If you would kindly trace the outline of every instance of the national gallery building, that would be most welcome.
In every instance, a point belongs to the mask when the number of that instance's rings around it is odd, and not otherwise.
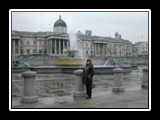
[[[69,35],[67,32],[67,25],[65,21],[60,16],[58,20],[54,23],[53,30],[53,32],[32,32],[18,31],[12,30],[12,56],[28,55],[35,54],[46,54],[50,56],[64,56],[64,50],[66,49],[70,49],[71,45],[70,44]],[[79,31],[75,34],[78,44],[78,49],[82,49],[82,55],[85,56],[102,57],[113,56],[117,57],[122,56],[132,56],[132,43],[128,40],[122,39],[120,34],[117,31],[115,34],[115,38],[109,37],[93,36],[91,30],[87,30],[83,33]]]

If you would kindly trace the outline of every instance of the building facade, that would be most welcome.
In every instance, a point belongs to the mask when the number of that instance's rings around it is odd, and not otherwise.
[[[146,41],[139,41],[141,42],[136,42],[133,46],[133,55],[136,56],[144,56],[148,55],[148,42]]]
[[[79,41],[80,45],[80,49],[82,49],[83,53],[83,55],[89,56],[102,57],[112,56],[116,57],[125,56],[132,56],[132,43],[128,40],[121,39],[121,37],[118,33],[117,31],[115,34],[115,38],[108,37],[92,36],[91,30],[89,34],[87,29],[87,31],[86,30],[85,34],[84,34],[80,32],[77,33],[77,37]]]
[[[12,30],[12,56],[26,55],[33,54],[47,54],[50,56],[61,56],[65,55],[64,50],[70,48],[70,44],[69,35],[67,32],[67,24],[62,20],[60,15],[59,20],[58,20],[54,23],[53,30],[53,32],[32,32],[16,31]],[[82,55],[85,56],[102,57],[113,56],[117,57],[122,56],[132,56],[132,43],[128,40],[122,39],[118,32],[115,33],[115,38],[109,37],[93,36],[91,30],[86,30],[85,33],[81,33],[80,31],[75,34],[77,38],[78,44],[78,49],[82,50]]]
[[[62,51],[66,48],[69,48],[69,39],[67,31],[67,26],[65,22],[61,19],[61,15],[59,19],[59,20],[56,21],[53,28],[54,31],[52,32],[30,32],[16,31],[12,31],[12,55],[15,56],[21,55],[36,54],[47,54],[51,56],[61,56],[65,53]]]

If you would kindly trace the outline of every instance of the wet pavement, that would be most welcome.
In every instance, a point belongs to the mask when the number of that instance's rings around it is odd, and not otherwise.
[[[113,76],[111,75],[96,75],[95,74],[93,83],[95,84],[95,88],[93,88],[92,93],[92,99],[88,99],[82,98],[74,99],[73,96],[73,89],[70,91],[66,91],[69,93],[60,95],[54,93],[47,93],[39,94],[38,102],[37,103],[27,104],[21,103],[21,97],[12,97],[12,109],[17,108],[49,108],[53,109],[60,108],[107,108],[105,109],[111,108],[109,109],[116,108],[148,108],[148,89],[144,88],[141,88],[142,72],[140,68],[137,72],[137,70],[132,71],[130,79],[124,79],[123,83],[124,89],[125,87],[125,92],[117,93],[113,93],[112,91],[113,83]],[[75,78],[71,75],[67,75],[66,73],[66,78]],[[61,76],[58,74],[54,76]],[[38,77],[42,76],[44,75],[38,75],[40,76]]]

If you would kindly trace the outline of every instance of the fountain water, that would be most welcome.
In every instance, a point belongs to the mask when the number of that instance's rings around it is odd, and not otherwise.
[[[77,35],[72,33],[69,35],[70,45],[70,49],[65,49],[64,52],[66,55],[67,56],[61,57],[57,60],[57,65],[60,66],[80,66],[84,65],[85,60],[82,56],[82,52],[81,52],[82,50],[78,47],[78,43],[77,39],[78,40],[76,36]]]
[[[78,49],[77,42],[77,38],[75,34],[73,33],[72,32],[69,36],[70,44],[70,49],[73,50],[77,50]]]
[[[72,33],[69,34],[70,46],[70,50],[74,50],[77,51],[77,56],[82,57],[82,49],[80,49],[80,46],[78,44],[78,40],[76,34]]]

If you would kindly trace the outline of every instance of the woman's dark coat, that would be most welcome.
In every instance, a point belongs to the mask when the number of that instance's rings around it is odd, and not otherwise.
[[[90,84],[88,83],[92,82],[92,79],[94,75],[94,72],[93,65],[89,66],[89,67],[86,71],[84,67],[82,77],[84,83],[86,84]]]

